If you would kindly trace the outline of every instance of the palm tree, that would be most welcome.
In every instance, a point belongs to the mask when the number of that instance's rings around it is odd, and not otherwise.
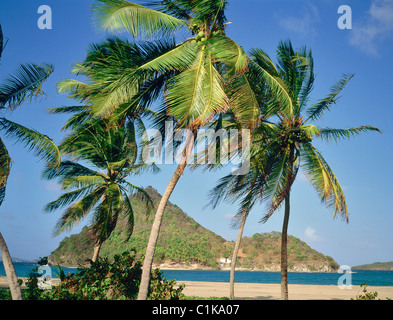
[[[363,132],[381,132],[378,128],[371,126],[344,129],[320,128],[310,123],[319,119],[339,100],[338,96],[353,76],[345,73],[338,82],[332,86],[328,95],[307,108],[308,99],[314,85],[314,64],[311,50],[305,48],[295,51],[290,41],[279,43],[277,51],[277,67],[272,64],[268,56],[261,49],[254,49],[251,53],[252,59],[257,67],[263,68],[269,72],[272,76],[281,81],[292,101],[293,113],[288,113],[284,107],[277,112],[277,122],[270,126],[271,134],[267,144],[255,145],[256,152],[269,153],[275,153],[274,162],[270,164],[262,200],[269,203],[266,214],[261,221],[266,222],[273,213],[284,203],[284,215],[281,244],[281,299],[288,299],[287,260],[287,234],[290,212],[290,193],[299,169],[302,168],[308,180],[315,189],[322,202],[334,211],[334,217],[339,216],[348,222],[348,211],[344,194],[337,178],[325,159],[313,144],[314,138],[320,138],[325,141],[333,140],[337,142],[341,139],[354,137]],[[273,98],[268,104],[277,103]]]
[[[97,260],[101,246],[115,228],[120,215],[125,215],[128,219],[128,233],[131,237],[134,224],[134,218],[132,206],[129,196],[134,195],[145,202],[147,214],[152,207],[152,201],[145,190],[126,180],[130,175],[137,175],[149,170],[156,171],[156,166],[148,166],[143,163],[137,163],[137,152],[134,128],[131,123],[120,127],[112,127],[107,120],[92,120],[79,128],[68,137],[59,147],[64,154],[73,157],[73,161],[69,160],[62,162],[59,169],[48,167],[43,173],[43,179],[58,179],[65,193],[56,200],[46,205],[45,210],[51,212],[60,208],[66,207],[55,228],[55,235],[71,230],[75,225],[92,212],[91,232],[96,242],[92,259],[93,263]]]
[[[276,123],[263,121],[255,128],[252,142],[250,164],[250,170],[247,175],[234,177],[230,175],[223,177],[215,188],[210,192],[210,203],[214,208],[222,200],[240,201],[239,210],[237,216],[240,226],[232,258],[231,273],[230,298],[234,299],[234,271],[238,252],[246,218],[257,201],[268,203],[267,212],[261,221],[266,222],[270,217],[284,202],[285,208],[282,232],[281,257],[281,293],[282,299],[288,299],[287,270],[287,233],[290,211],[290,193],[292,185],[296,178],[299,168],[302,167],[308,179],[315,188],[323,203],[334,209],[334,217],[341,216],[348,222],[348,213],[343,191],[336,177],[326,161],[312,143],[313,139],[317,137],[323,140],[338,140],[355,136],[362,132],[373,131],[380,132],[377,128],[370,126],[362,126],[358,128],[342,129],[319,128],[308,122],[321,118],[324,112],[337,102],[339,94],[353,75],[344,75],[341,80],[332,87],[329,94],[324,98],[307,108],[307,103],[314,84],[313,59],[311,52],[304,49],[295,52],[290,41],[280,43],[277,51],[278,61],[277,68],[272,62],[268,55],[259,49],[252,49],[250,56],[253,74],[258,76],[258,70],[263,69],[283,85],[292,101],[292,107],[287,109],[284,105],[276,109],[277,102],[275,93],[258,95],[267,110],[274,110],[274,116],[269,119],[277,119]],[[252,81],[263,83],[264,78],[255,77]],[[258,88],[253,90],[258,93]]]
[[[271,164],[275,162],[277,154],[273,150],[269,149],[262,153],[261,146],[266,146],[269,142],[269,137],[272,133],[271,129],[272,123],[268,120],[281,108],[267,103],[274,97],[279,100],[281,93],[270,89],[275,86],[270,85],[271,80],[276,81],[270,74],[268,79],[260,73],[262,72],[251,58],[248,72],[245,75],[252,88],[255,98],[258,102],[260,110],[259,116],[255,122],[256,126],[252,132],[252,140],[249,170],[243,175],[237,175],[229,174],[220,179],[218,183],[209,193],[210,200],[208,205],[214,209],[223,201],[227,201],[231,203],[239,202],[239,208],[237,213],[233,220],[232,227],[238,229],[238,233],[233,250],[231,262],[229,294],[231,300],[235,299],[234,292],[235,272],[238,254],[247,217],[253,208],[256,202],[261,201],[266,183],[267,176],[271,168]],[[234,114],[229,113],[223,116],[224,127],[239,127],[239,124]]]
[[[95,110],[99,113],[111,113],[116,114],[119,110],[113,110],[113,103],[117,104],[125,98],[138,97],[137,93],[149,79],[149,73],[157,77],[172,72],[163,87],[164,103],[160,113],[175,120],[175,129],[185,128],[189,130],[180,161],[162,197],[157,209],[144,260],[141,285],[138,299],[143,300],[147,299],[151,266],[165,208],[176,185],[185,170],[198,129],[204,127],[222,113],[230,109],[235,112],[243,128],[253,128],[255,119],[258,115],[259,109],[250,85],[245,75],[248,65],[247,56],[241,47],[226,35],[227,20],[224,14],[228,0],[173,0],[153,1],[149,7],[122,0],[96,0],[93,10],[94,23],[99,28],[113,32],[128,31],[136,38],[150,39],[159,38],[171,38],[174,32],[186,28],[190,37],[143,64],[131,72],[124,72],[120,80],[111,86],[108,98]],[[287,106],[293,104],[279,82],[262,69],[261,74],[277,92],[277,98],[286,101]],[[229,97],[227,93],[229,89],[232,93]]]
[[[217,185],[209,193],[210,200],[209,204],[213,209],[217,207],[221,201],[227,201],[232,203],[239,202],[239,208],[232,225],[233,228],[238,228],[238,233],[232,254],[230,276],[229,296],[231,300],[235,299],[234,289],[235,277],[235,270],[242,237],[247,219],[256,202],[262,202],[263,196],[271,166],[276,160],[277,154],[268,149],[266,153],[260,151],[254,152],[250,160],[250,168],[245,175],[235,175],[229,174],[220,179]],[[254,132],[252,149],[263,144],[269,135],[268,129],[261,124]],[[263,133],[260,131],[263,127]]]
[[[40,66],[33,64],[21,64],[14,75],[8,77],[0,86],[0,110],[3,112],[11,111],[17,108],[26,100],[30,100],[34,97],[43,96],[42,85],[53,71],[53,66],[46,64]],[[0,119],[0,131],[6,137],[25,144],[28,149],[34,151],[35,155],[42,157],[50,166],[56,166],[60,161],[60,154],[58,149],[50,138],[36,131],[9,120],[2,116]],[[9,281],[12,297],[14,299],[22,299],[20,287],[18,283],[14,267],[5,241],[0,232],[0,250],[2,253],[3,261]],[[0,136],[0,206],[5,199],[7,181],[10,173],[12,161],[5,144]],[[0,59],[7,43],[6,42],[0,24]]]

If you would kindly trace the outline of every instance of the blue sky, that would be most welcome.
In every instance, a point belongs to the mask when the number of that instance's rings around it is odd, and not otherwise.
[[[230,25],[227,33],[247,50],[253,47],[260,47],[273,57],[279,41],[290,39],[295,47],[307,46],[313,50],[317,77],[312,97],[312,102],[326,95],[331,85],[344,73],[356,73],[344,92],[339,102],[318,124],[335,128],[346,128],[372,124],[383,130],[383,134],[365,134],[351,140],[328,144],[316,143],[338,177],[344,189],[350,214],[349,224],[333,218],[332,213],[321,204],[313,189],[300,174],[293,188],[289,233],[305,241],[313,248],[333,257],[339,264],[352,266],[379,261],[393,261],[393,211],[390,201],[393,193],[392,152],[392,127],[393,109],[391,96],[393,63],[393,0],[340,1],[332,0],[309,1],[295,0],[230,0],[227,15]],[[73,104],[68,98],[56,94],[55,84],[67,77],[73,64],[83,59],[89,44],[105,39],[105,34],[95,32],[91,26],[88,0],[53,0],[45,2],[41,0],[2,0],[0,11],[0,22],[9,41],[1,62],[0,80],[13,73],[21,62],[49,62],[55,66],[55,71],[44,86],[47,98],[26,104],[6,117],[51,136],[58,144],[64,134],[60,130],[66,117],[50,115],[44,109]],[[9,180],[6,199],[0,209],[0,229],[8,244],[12,256],[28,259],[33,259],[50,254],[67,234],[52,238],[52,230],[61,212],[43,213],[43,205],[59,196],[59,187],[53,182],[43,181],[39,178],[44,165],[20,146],[6,140],[14,164]],[[227,170],[212,173],[188,172],[182,177],[170,199],[201,224],[229,240],[235,239],[237,231],[230,228],[231,217],[238,210],[235,205],[223,204],[214,210],[204,208],[207,202],[207,193]],[[264,212],[264,206],[256,206],[246,224],[245,235],[250,236],[258,232],[280,231],[283,217],[281,209],[265,224],[258,223]],[[143,186],[152,185],[162,194],[174,170],[173,166],[163,164],[161,173],[137,178],[134,182]],[[39,5],[51,5],[53,16],[53,30],[40,30],[37,25]],[[337,23],[340,16],[336,11],[344,3],[352,8],[352,30],[339,30]],[[84,223],[72,232],[79,232]]]

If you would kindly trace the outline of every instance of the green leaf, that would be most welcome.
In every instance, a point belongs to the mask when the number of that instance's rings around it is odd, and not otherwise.
[[[231,39],[223,35],[213,36],[209,42],[210,44],[209,49],[212,53],[212,56],[215,60],[223,63],[226,69],[226,73],[231,76],[241,73],[245,72],[248,68],[248,58],[242,47],[235,42]]]
[[[78,201],[74,203],[68,208],[64,212],[59,220],[56,224],[54,234],[57,235],[64,231],[69,231],[87,215],[88,215],[91,209],[98,203],[102,196],[105,192],[106,188],[104,187],[99,187],[92,192],[88,194]],[[62,204],[67,204],[72,202],[75,196],[75,192],[71,192],[59,197],[58,202],[63,199]],[[46,209],[51,211],[60,206],[54,202],[51,206],[47,205]],[[67,200],[67,197],[72,198]]]
[[[11,110],[21,105],[24,100],[43,95],[42,86],[43,82],[48,78],[53,71],[53,66],[45,63],[42,67],[34,64],[22,64],[17,70],[14,75],[10,76],[0,87],[0,108],[7,108]]]
[[[0,139],[0,206],[4,200],[7,181],[10,173],[11,165],[11,159],[9,155],[6,147],[3,142],[1,138]]]
[[[215,68],[211,61],[210,57],[201,49],[192,65],[186,70],[177,75],[171,79],[168,84],[166,99],[170,115],[174,116],[178,120],[180,125],[190,125],[188,124],[200,125],[209,119],[213,115],[223,112],[228,108],[228,103],[226,94],[223,85],[223,81],[219,73]]]
[[[95,0],[92,8],[93,12],[93,22],[96,28],[113,32],[129,31],[134,37],[140,37],[149,38],[160,37],[164,34],[167,34],[175,31],[182,26],[186,26],[186,22],[182,20],[162,12],[145,7],[141,5],[122,0]]]
[[[317,127],[313,125],[304,125],[299,128],[306,134],[309,139],[313,139],[314,137],[319,135],[321,134],[321,130]]]
[[[310,119],[312,120],[316,120],[320,118],[325,110],[330,110],[330,107],[338,101],[339,97],[337,97],[340,92],[344,89],[347,84],[354,76],[354,74],[344,74],[340,80],[335,84],[331,87],[330,92],[325,98],[321,99],[315,104],[313,105],[307,110],[308,118],[305,122]]]
[[[0,120],[0,131],[3,131],[7,137],[15,140],[15,141],[24,143],[26,147],[30,150],[34,152],[34,155],[39,157],[45,160],[48,165],[55,166],[59,166],[61,159],[59,149],[49,137],[31,129],[25,127],[21,125],[1,117]]]
[[[277,112],[283,113],[288,118],[292,118],[294,111],[294,107],[290,96],[285,85],[282,80],[277,76],[275,76],[267,71],[255,61],[251,60],[250,63],[253,70],[257,73],[261,80],[265,82],[270,89],[273,97],[272,102],[269,107],[268,114],[272,115]]]
[[[325,128],[320,130],[319,137],[324,140],[329,141],[332,139],[336,142],[337,142],[342,139],[349,139],[358,135],[363,132],[377,132],[382,133],[381,130],[375,127],[371,126],[362,126],[357,128],[339,129]]]
[[[310,182],[314,187],[322,202],[328,207],[334,209],[334,216],[339,215],[348,222],[348,211],[345,199],[344,193],[336,177],[330,167],[322,156],[315,147],[308,143],[301,144],[301,156],[303,160],[303,165],[304,171]]]

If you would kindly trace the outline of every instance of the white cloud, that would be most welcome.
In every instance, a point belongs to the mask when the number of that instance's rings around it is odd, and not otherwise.
[[[50,181],[49,181],[45,183],[45,189],[48,191],[58,192],[62,191],[61,187],[58,183]]]
[[[277,17],[279,25],[285,29],[289,31],[294,32],[302,36],[313,37],[317,35],[316,24],[320,21],[319,13],[317,7],[310,3],[308,3],[300,9],[299,13],[295,16],[290,15],[286,15],[281,13],[279,17]]]
[[[314,242],[319,242],[324,240],[323,238],[318,235],[315,229],[309,226],[305,228],[304,235],[306,239],[306,240]]]
[[[372,0],[371,4],[366,17],[354,21],[350,40],[350,44],[371,55],[379,55],[379,45],[385,41],[393,40],[393,0]]]
[[[228,213],[224,214],[224,219],[228,220],[232,220],[235,216],[236,215],[231,213]]]

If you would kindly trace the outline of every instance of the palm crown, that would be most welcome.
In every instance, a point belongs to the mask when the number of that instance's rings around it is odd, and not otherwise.
[[[68,160],[62,162],[59,169],[47,168],[42,175],[46,179],[58,179],[65,193],[56,200],[48,204],[45,209],[50,212],[63,207],[67,207],[59,220],[55,229],[55,235],[70,229],[77,223],[91,212],[93,212],[91,223],[94,237],[98,243],[104,242],[115,228],[119,215],[124,214],[128,219],[128,226],[129,236],[133,233],[134,217],[129,195],[134,195],[140,198],[146,203],[147,209],[152,208],[152,202],[145,190],[131,183],[126,179],[131,175],[135,175],[145,172],[150,169],[154,171],[155,167],[137,163],[137,152],[135,142],[135,133],[132,125],[116,128],[110,127],[107,121],[99,120],[93,120],[69,136],[60,146],[61,151],[66,155],[73,157],[73,161]]]
[[[227,0],[162,1],[150,2],[149,8],[123,0],[97,0],[93,8],[94,23],[99,27],[113,32],[128,31],[134,36],[153,41],[137,43],[148,54],[132,68],[124,70],[117,74],[116,80],[109,85],[102,84],[108,89],[107,99],[95,110],[99,113],[116,112],[115,107],[133,100],[137,102],[143,89],[148,89],[146,85],[154,86],[155,80],[165,78],[164,85],[160,81],[165,99],[165,109],[167,114],[174,117],[180,127],[197,128],[204,125],[217,115],[231,107],[246,126],[251,126],[259,110],[249,83],[243,75],[249,66],[247,56],[241,47],[226,35],[226,21],[225,12]],[[172,37],[181,27],[191,36],[184,41],[176,44]],[[279,83],[271,79],[270,84],[280,92],[284,92]],[[267,73],[263,70],[262,75],[268,77]],[[159,40],[151,40],[159,37]]]
[[[334,173],[322,155],[312,143],[313,139],[318,137],[324,140],[338,140],[355,136],[362,132],[373,131],[380,132],[377,128],[370,126],[363,126],[356,128],[340,129],[320,128],[310,123],[310,121],[317,120],[338,101],[340,93],[354,75],[344,74],[339,81],[332,86],[328,95],[307,108],[307,103],[315,81],[313,59],[311,51],[304,48],[295,52],[290,41],[279,43],[277,51],[278,62],[277,67],[271,64],[265,53],[261,50],[256,49],[251,52],[252,58],[257,64],[266,69],[275,77],[282,80],[292,101],[293,112],[289,113],[286,108],[281,108],[277,115],[278,121],[269,125],[270,137],[261,149],[266,151],[273,150],[276,155],[276,162],[269,170],[268,178],[269,182],[265,191],[264,198],[269,199],[270,207],[264,219],[265,222],[269,217],[281,204],[287,195],[300,167],[302,167],[306,176],[317,192],[322,202],[333,209],[335,216],[339,215],[348,221],[348,212],[343,191]],[[258,152],[258,146],[256,142],[254,152]]]

